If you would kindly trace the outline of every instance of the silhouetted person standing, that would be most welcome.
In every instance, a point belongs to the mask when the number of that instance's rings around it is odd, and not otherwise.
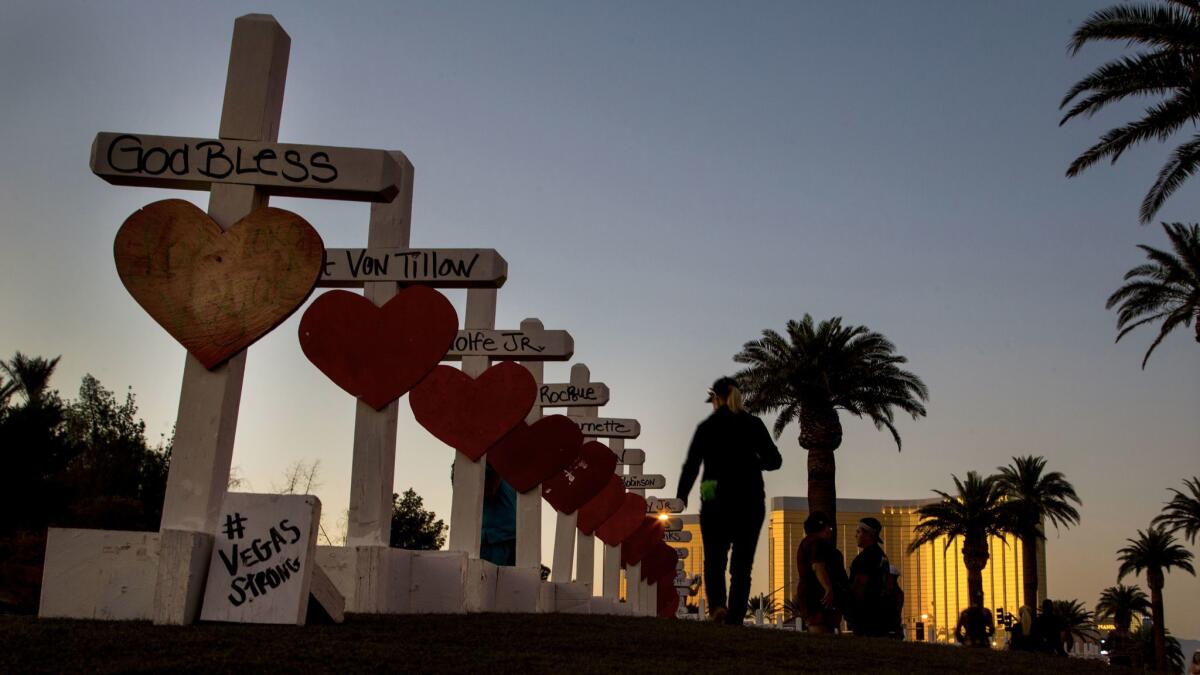
[[[714,382],[707,399],[715,411],[697,427],[681,472],[677,496],[686,502],[702,465],[700,521],[704,552],[704,583],[712,620],[741,626],[747,610],[754,554],[765,513],[765,495],[762,472],[779,469],[782,459],[763,422],[743,409],[741,394],[733,378],[723,377]],[[725,570],[728,563],[730,574],[729,595],[726,599]]]
[[[854,634],[879,637],[887,635],[890,627],[890,608],[885,592],[891,564],[881,546],[882,542],[881,535],[882,525],[875,517],[862,518],[856,530],[856,541],[861,551],[851,564],[849,575],[853,599],[849,620]]]
[[[814,512],[808,516],[804,524],[805,536],[797,550],[797,571],[799,578],[796,596],[801,616],[808,632],[822,634],[833,633],[840,626],[842,615],[837,603],[845,595],[838,592],[847,583],[843,555],[837,550],[832,527],[828,517],[822,512]]]

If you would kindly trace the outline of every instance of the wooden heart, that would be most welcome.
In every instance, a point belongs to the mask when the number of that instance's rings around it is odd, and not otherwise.
[[[224,231],[209,215],[188,201],[172,199],[151,203],[127,218],[116,235],[113,254],[121,281],[140,306],[208,369],[212,369],[257,341],[290,316],[309,297],[322,270],[324,246],[319,234],[299,215],[276,208],[259,208]]]
[[[605,487],[614,473],[616,465],[616,456],[607,446],[594,440],[584,444],[577,459],[559,473],[542,484],[542,496],[553,508],[561,513],[572,513],[578,510]]]
[[[595,496],[579,509],[577,517],[577,527],[584,535],[594,535],[597,528],[601,525],[619,509],[624,500],[625,488],[622,480],[614,474],[609,480],[608,484]]]
[[[537,396],[537,382],[528,370],[514,362],[506,361],[490,367],[475,379],[455,367],[438,365],[411,391],[409,402],[417,422],[443,442],[476,461],[494,444],[524,420],[532,408]]]
[[[504,480],[517,491],[523,493],[528,492],[563,470],[577,458],[583,445],[584,438],[577,425],[564,415],[552,415],[543,418],[531,425],[522,422],[488,450],[488,461]]]
[[[596,537],[602,540],[606,545],[613,546],[621,544],[634,534],[642,523],[646,515],[647,505],[645,498],[634,493],[626,492],[619,509],[596,530]]]
[[[427,287],[413,286],[402,290],[381,307],[359,294],[339,289],[320,295],[305,312],[300,321],[299,338],[302,350],[309,360],[337,385],[378,411],[413,388],[433,369],[449,350],[457,333],[458,318],[453,306],[443,295]]]
[[[662,534],[665,528],[656,516],[644,516],[643,520],[634,533],[624,541],[621,548],[622,554],[622,565],[627,566],[640,563],[654,543],[662,540]]]
[[[657,581],[657,616],[661,618],[675,618],[682,598],[674,585],[675,572],[672,566],[672,571],[667,575],[660,577]]]

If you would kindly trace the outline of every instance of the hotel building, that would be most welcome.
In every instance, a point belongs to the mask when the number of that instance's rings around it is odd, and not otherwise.
[[[855,532],[859,519],[870,516],[877,518],[883,526],[883,546],[889,559],[901,572],[900,581],[905,597],[902,619],[909,639],[915,639],[919,622],[926,641],[951,642],[959,613],[968,606],[967,589],[967,571],[963,563],[960,537],[947,547],[943,537],[909,554],[906,549],[915,538],[914,530],[920,519],[917,509],[924,505],[936,502],[937,498],[908,500],[838,499],[835,539],[848,567],[856,554]],[[770,589],[780,614],[784,601],[794,596],[798,581],[796,553],[804,534],[803,524],[809,513],[807,497],[773,497],[770,502],[768,533]],[[1022,603],[1023,587],[1020,542],[1013,536],[1006,539],[989,538],[990,559],[983,571],[984,603],[999,618],[999,608],[1016,615]],[[1039,604],[1046,596],[1046,560],[1044,544],[1038,543]]]

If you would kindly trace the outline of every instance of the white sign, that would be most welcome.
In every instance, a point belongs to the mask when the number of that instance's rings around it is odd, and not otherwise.
[[[618,464],[625,465],[641,465],[645,463],[645,452],[640,449],[623,449],[618,456]]]
[[[369,249],[325,249],[323,273],[317,283],[317,287],[362,287],[365,282],[390,281],[405,284],[422,284],[437,288],[497,288],[503,285],[507,276],[507,263],[494,249],[435,249],[373,248]]]
[[[556,383],[539,385],[539,394],[537,404],[542,407],[569,407],[602,406],[609,402],[609,390],[606,384],[600,383],[589,383],[585,385],[577,385],[566,383]]]
[[[564,361],[570,359],[574,351],[573,340],[568,332],[561,330],[547,330],[532,332],[513,330],[469,329],[459,331],[445,360],[460,360],[464,356],[486,356],[494,359],[536,361]]]
[[[685,507],[684,500],[677,498],[667,498],[647,497],[647,513],[681,513]]]
[[[666,483],[665,476],[657,474],[641,474],[637,475],[622,475],[621,477],[627,490],[636,489],[660,489],[665,487]]]
[[[683,523],[681,518],[673,517],[664,518],[660,516],[659,520],[665,525],[665,531],[671,532],[683,530]]]
[[[675,548],[679,559],[682,560],[687,558],[689,554],[689,550],[685,548]]]
[[[674,580],[674,583],[677,588],[688,588],[699,581],[699,575],[689,576],[685,573],[679,570]]]
[[[202,621],[217,621],[301,625],[305,623],[313,571],[317,524],[320,518],[320,500],[313,495],[287,495],[226,493],[211,556],[201,616]]]
[[[272,195],[380,202],[390,202],[398,192],[403,170],[387,151],[379,150],[287,144],[241,140],[189,138],[106,132],[97,133],[92,146],[90,163],[92,172],[112,184],[183,189],[208,190],[213,182],[254,185]]]
[[[638,421],[633,419],[611,418],[573,418],[585,437],[624,438],[637,438],[640,434],[640,425]]]
[[[692,532],[684,530],[682,531],[668,531],[664,532],[664,541],[675,543],[686,543],[692,541]]]

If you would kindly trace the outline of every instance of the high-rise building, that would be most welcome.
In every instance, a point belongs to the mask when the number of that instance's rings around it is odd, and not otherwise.
[[[855,532],[859,519],[870,516],[877,518],[883,526],[883,546],[889,559],[901,572],[900,584],[905,596],[902,618],[908,639],[915,639],[919,623],[926,641],[953,641],[953,633],[960,612],[968,606],[966,569],[962,560],[961,537],[947,547],[945,538],[940,538],[908,554],[908,546],[915,538],[914,530],[920,519],[917,509],[937,499],[894,500],[838,499],[835,537],[838,549],[842,551],[848,567],[857,553]],[[769,522],[769,569],[770,587],[779,613],[785,601],[794,596],[798,581],[796,553],[804,534],[803,524],[809,513],[807,497],[776,497],[771,499]],[[1000,611],[1017,614],[1022,603],[1023,589],[1020,541],[1013,537],[1003,539],[992,537],[989,541],[990,559],[983,571],[984,603],[999,620]],[[1039,604],[1046,596],[1046,558],[1044,545],[1038,544]]]

